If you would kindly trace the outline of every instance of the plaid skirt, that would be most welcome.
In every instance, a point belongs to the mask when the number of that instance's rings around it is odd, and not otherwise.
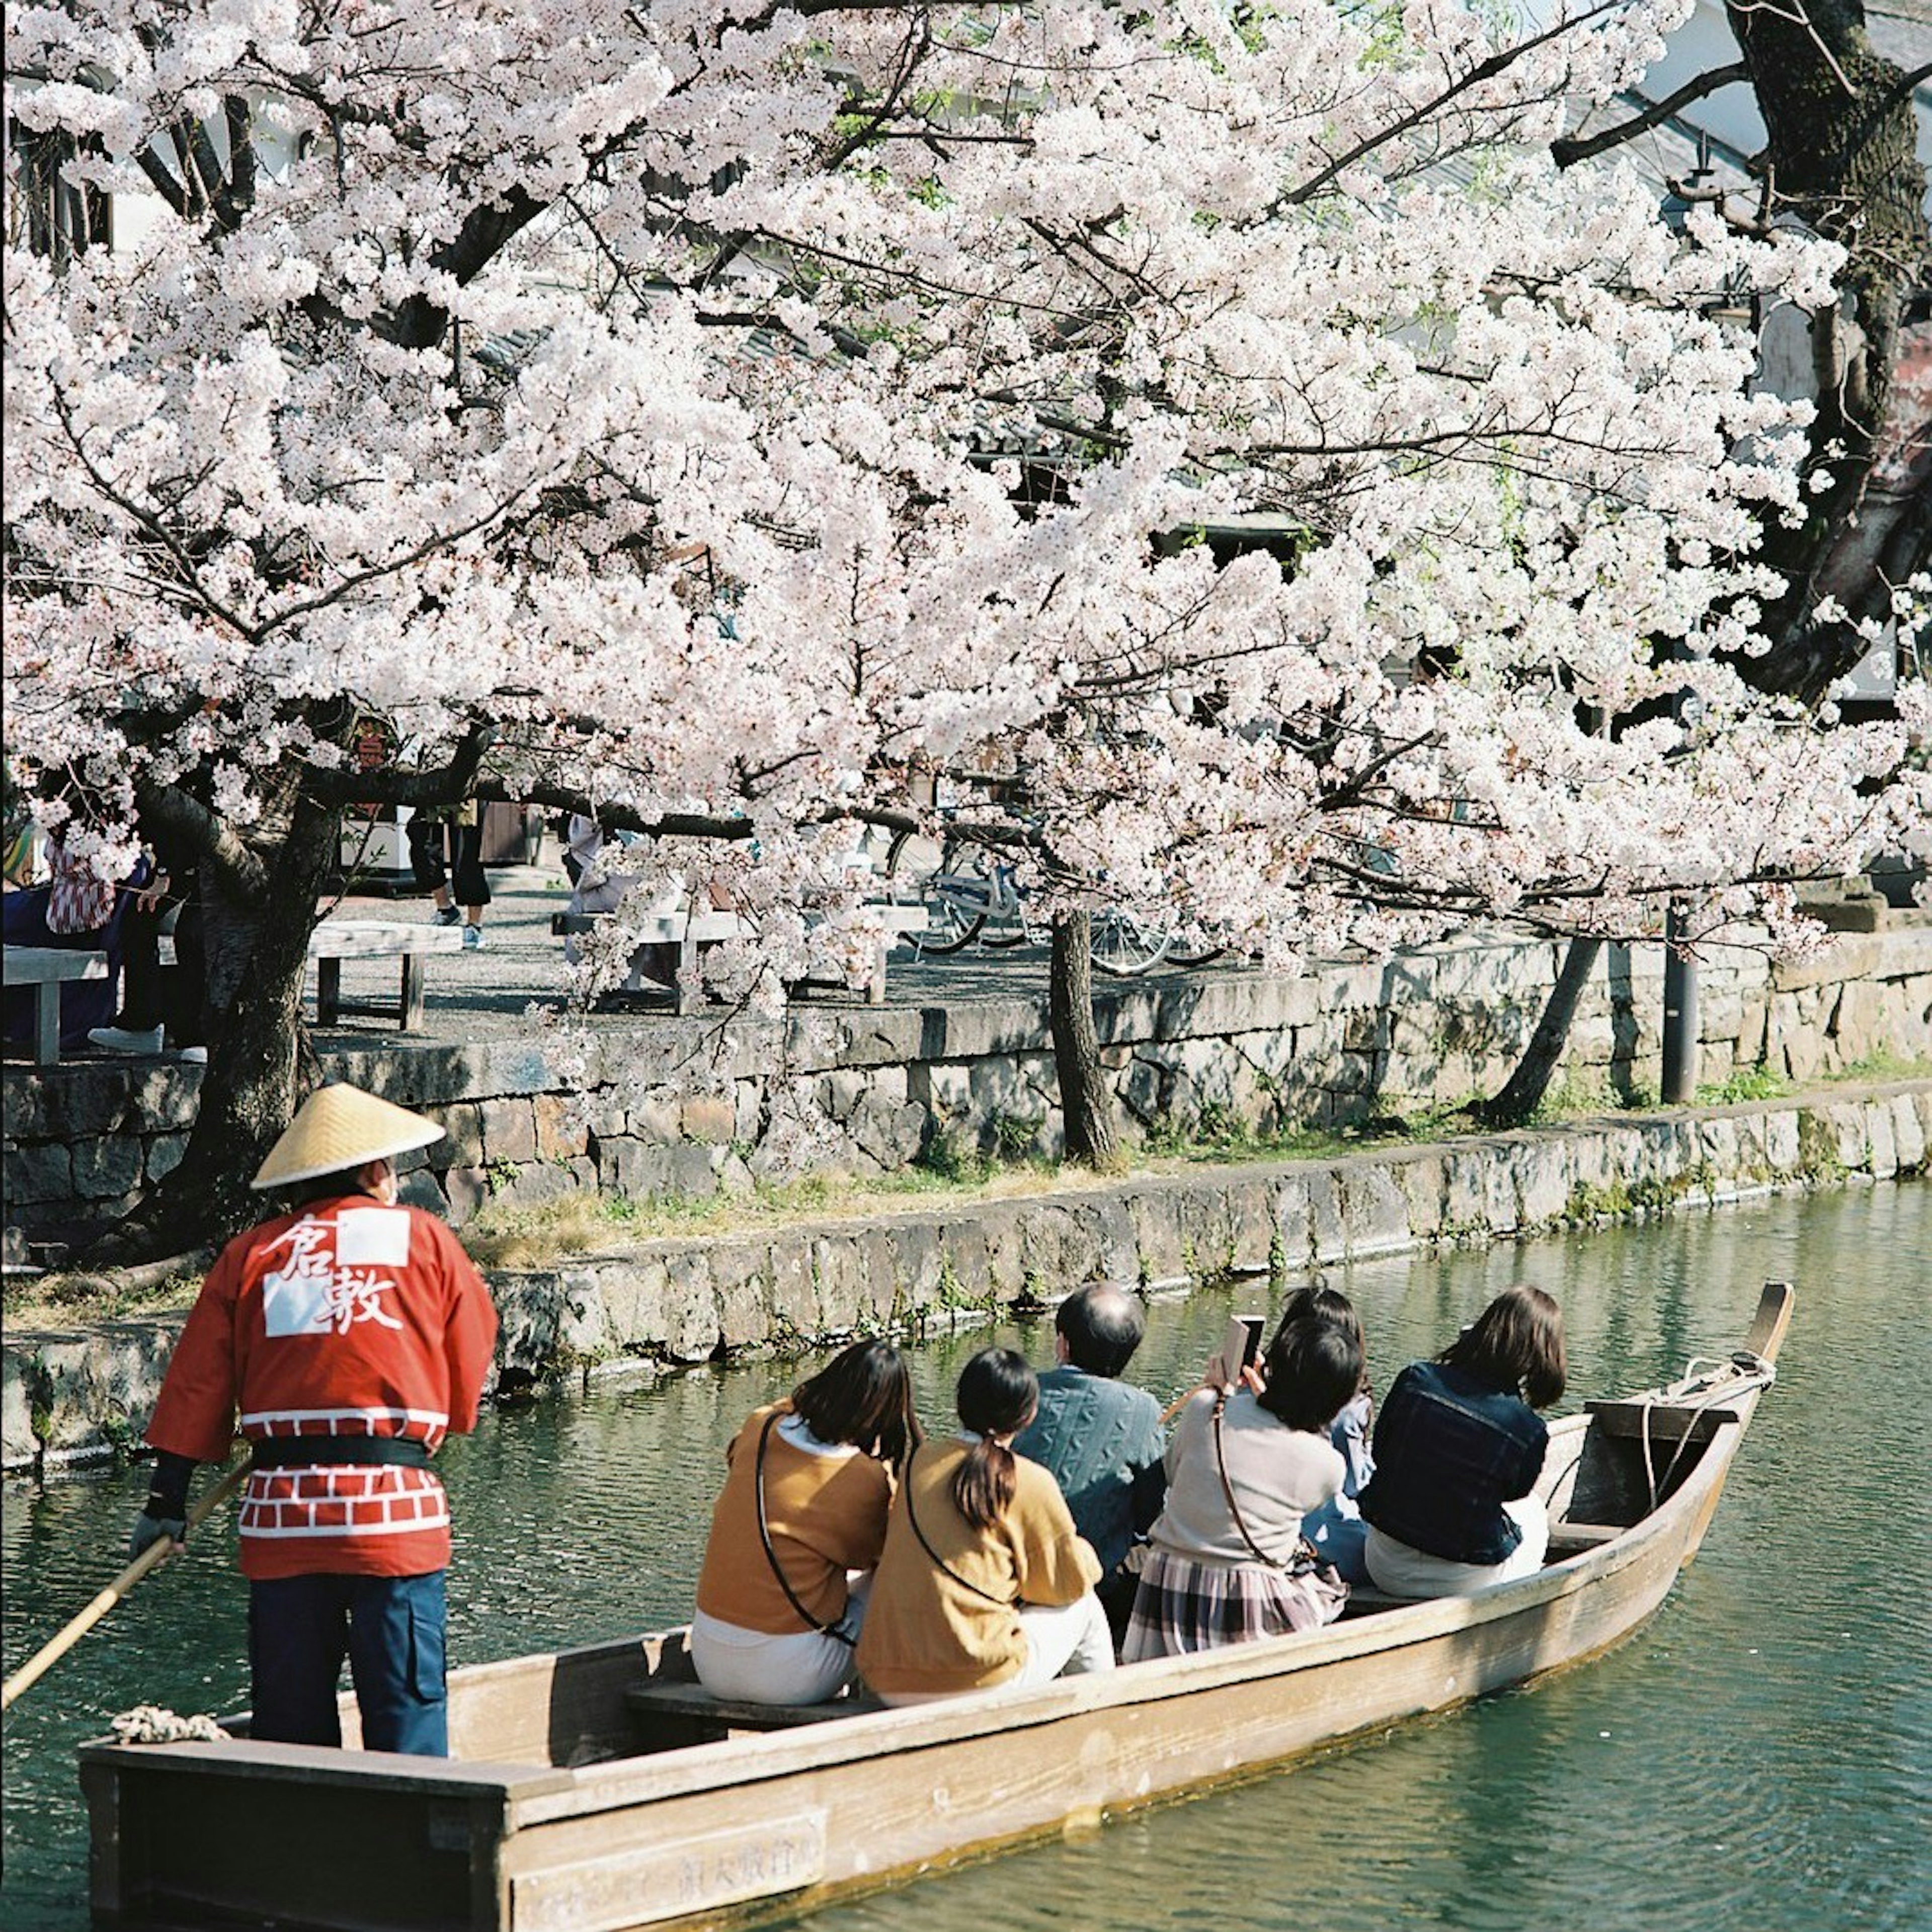
[[[1337,1618],[1346,1600],[1348,1588],[1330,1566],[1324,1564],[1298,1575],[1256,1563],[1231,1566],[1207,1564],[1156,1550],[1151,1551],[1141,1576],[1120,1656],[1123,1664],[1202,1651],[1319,1627]]]

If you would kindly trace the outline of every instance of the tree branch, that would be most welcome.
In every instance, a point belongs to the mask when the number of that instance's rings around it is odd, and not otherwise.
[[[428,806],[454,804],[478,792],[478,776],[484,758],[496,741],[499,729],[492,723],[472,725],[446,765],[414,772],[400,770],[316,769],[304,775],[304,788],[311,797],[324,804],[340,806],[353,803]]]
[[[1748,82],[1749,73],[1742,60],[1698,76],[1660,100],[1648,105],[1639,115],[1614,127],[1588,136],[1563,137],[1551,143],[1551,154],[1560,167],[1566,168],[1627,142],[1671,117],[1684,106],[1730,85]]]

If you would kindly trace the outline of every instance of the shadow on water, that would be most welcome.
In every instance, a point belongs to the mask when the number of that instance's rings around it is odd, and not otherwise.
[[[1919,1932],[1932,1921],[1932,1530],[1922,1426],[1932,1337],[1923,1315],[1932,1190],[1910,1184],[1763,1204],[1571,1239],[1376,1260],[1330,1272],[1363,1310],[1378,1384],[1414,1356],[1433,1352],[1502,1286],[1531,1281],[1558,1294],[1569,1326],[1572,1413],[1586,1395],[1646,1385],[1740,1340],[1765,1279],[1794,1280],[1801,1298],[1783,1360],[1697,1563],[1642,1632],[1600,1659],[1441,1718],[1406,1725],[1256,1783],[1123,1820],[1090,1839],[1026,1853],[791,1922],[796,1932],[1062,1932],[1070,1925],[1158,1932],[1213,1918],[1217,1932],[1372,1932],[1416,1925],[1472,1932],[1643,1932],[1694,1923],[1703,1932]],[[747,1411],[808,1372],[810,1362],[712,1369],[496,1412],[446,1457],[458,1534],[451,1582],[452,1654],[464,1662],[554,1648],[681,1622],[687,1615],[724,1444]],[[226,1530],[140,1590],[7,1717],[3,1918],[9,1932],[50,1932],[84,1924],[86,1841],[73,1748],[136,1702],[217,1712],[244,1702],[244,1595]],[[130,1471],[5,1493],[0,1514],[7,1665],[16,1664],[117,1569],[144,1476]],[[1190,1382],[1233,1308],[1268,1305],[1262,1282],[1155,1304],[1136,1377],[1165,1400]],[[952,1385],[967,1354],[995,1336],[1050,1359],[1048,1325],[963,1331],[918,1351],[914,1377],[928,1426],[949,1426]]]

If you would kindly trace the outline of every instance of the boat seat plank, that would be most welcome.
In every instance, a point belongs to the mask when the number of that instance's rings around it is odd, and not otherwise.
[[[854,1694],[816,1705],[781,1706],[718,1696],[695,1683],[653,1684],[634,1686],[626,1693],[626,1702],[633,1717],[652,1725],[666,1719],[693,1721],[720,1733],[784,1730],[828,1721],[885,1708],[868,1694]]]
[[[1586,1401],[1585,1412],[1606,1436],[1637,1438],[1647,1435],[1652,1442],[1675,1442],[1688,1435],[1694,1444],[1708,1443],[1720,1425],[1738,1424],[1742,1419],[1738,1412],[1729,1407],[1694,1408],[1627,1400]]]

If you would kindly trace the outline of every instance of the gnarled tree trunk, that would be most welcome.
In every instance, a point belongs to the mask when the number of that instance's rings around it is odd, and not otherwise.
[[[250,844],[265,872],[258,904],[236,904],[232,880],[204,886],[211,994],[217,1010],[196,1120],[182,1161],[129,1216],[108,1230],[83,1258],[92,1265],[122,1264],[177,1252],[225,1236],[260,1219],[263,1202],[248,1183],[316,1078],[316,1061],[302,1010],[309,938],[316,922],[318,896],[338,856],[340,812],[298,795],[280,838]]]

